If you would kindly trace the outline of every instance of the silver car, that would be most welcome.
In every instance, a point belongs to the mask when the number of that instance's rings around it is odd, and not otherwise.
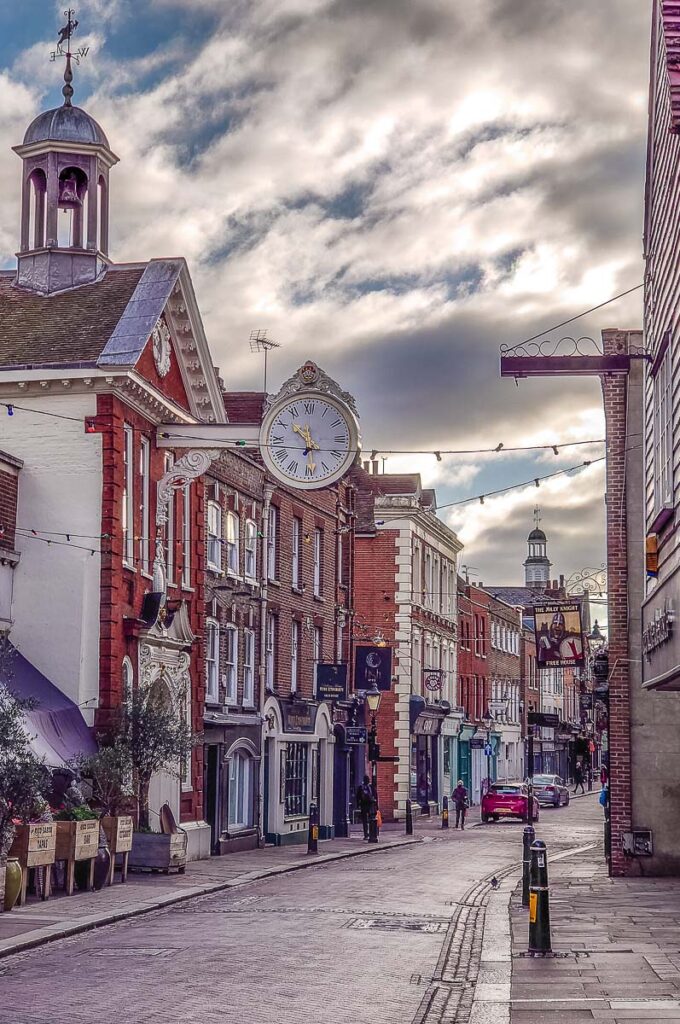
[[[565,785],[561,777],[556,775],[538,774],[533,776],[534,795],[540,804],[552,805],[553,807],[568,806],[570,798],[569,790]]]

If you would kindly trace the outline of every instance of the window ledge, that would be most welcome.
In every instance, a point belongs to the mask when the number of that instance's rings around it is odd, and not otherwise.
[[[314,594],[313,597],[314,600],[320,603],[325,603],[325,598],[322,596],[318,594]]]
[[[266,583],[270,586],[273,586],[278,588],[282,585],[281,584],[280,580],[276,579],[269,578]]]
[[[675,509],[671,506],[665,505],[660,509],[652,523],[650,524],[648,532],[652,534],[658,534],[670,521],[674,516]]]
[[[295,593],[299,595],[303,595],[304,591],[302,587],[294,584],[291,584],[291,590]]]
[[[124,570],[128,571],[128,572],[136,574],[137,573],[137,569],[133,565],[129,563],[124,560],[123,562],[123,566]]]

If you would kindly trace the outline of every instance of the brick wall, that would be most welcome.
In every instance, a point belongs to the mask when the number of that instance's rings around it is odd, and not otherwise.
[[[165,472],[165,451],[155,447],[155,425],[111,395],[98,395],[96,427],[102,434],[103,462],[102,533],[109,537],[102,541],[100,651],[100,701],[95,721],[97,728],[104,728],[115,719],[122,700],[122,666],[125,655],[131,659],[137,681],[139,622],[144,594],[152,590],[150,573],[154,552],[156,485]],[[134,473],[137,482],[141,436],[150,439],[150,552],[149,573],[144,573],[140,560],[139,541],[135,539],[133,568],[123,565],[122,511],[124,484],[124,423],[134,427]],[[181,599],[187,603],[191,630],[199,637],[203,636],[205,618],[203,574],[201,570],[205,557],[205,536],[203,488],[194,482],[191,487],[191,564],[190,587],[181,587],[181,572],[176,573],[177,588],[168,588],[168,600]],[[199,744],[193,748],[191,770],[192,789],[181,792],[181,820],[195,820],[203,815],[203,747]],[[196,733],[202,730],[205,687],[203,660],[198,642],[190,654],[192,728]],[[175,519],[176,565],[181,566],[181,532],[182,502],[175,500]],[[137,539],[142,533],[140,502],[134,498],[134,535]]]
[[[458,621],[459,644],[458,652],[459,696],[460,704],[465,708],[466,716],[472,724],[479,724],[488,706],[490,698],[489,667],[490,634],[489,596],[479,588],[467,583],[459,577],[458,588]]]
[[[626,488],[627,428],[626,420],[628,381],[626,376],[602,377],[607,445],[606,486],[607,563],[608,581],[609,695],[610,702],[609,717],[611,836],[612,853],[611,874],[623,876],[640,871],[632,860],[622,855],[622,834],[632,827],[630,695],[628,636],[628,578]],[[605,354],[617,352],[625,337],[624,332],[604,331],[603,336]]]
[[[15,551],[15,532],[17,520],[18,487],[21,462],[0,454],[0,550]]]

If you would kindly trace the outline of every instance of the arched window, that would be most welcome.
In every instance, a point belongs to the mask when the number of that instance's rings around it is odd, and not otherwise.
[[[237,749],[229,759],[229,787],[228,810],[228,823],[230,829],[249,828],[253,825],[254,779],[254,760],[244,749]]]
[[[125,706],[129,706],[133,695],[134,673],[132,663],[129,657],[125,655],[122,665],[122,701]]]
[[[40,248],[45,245],[45,217],[46,195],[46,175],[41,169],[35,169],[29,177],[30,190],[29,211],[29,247]]]
[[[57,235],[59,247],[75,247],[79,248],[83,246],[83,226],[86,222],[88,182],[87,176],[80,168],[71,166],[63,169],[59,175],[59,179]]]
[[[108,211],[107,186],[104,177],[100,175],[97,185],[97,236],[96,241],[98,249],[105,255],[108,254]]]

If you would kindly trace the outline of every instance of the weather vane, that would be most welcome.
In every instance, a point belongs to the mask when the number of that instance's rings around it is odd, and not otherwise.
[[[74,52],[71,48],[72,37],[77,29],[79,22],[75,18],[75,11],[70,8],[63,13],[66,20],[66,25],[60,29],[56,47],[50,54],[50,59],[53,63],[59,57],[64,57],[66,61],[64,76],[65,85],[62,90],[65,106],[71,106],[71,100],[74,91],[71,84],[73,79],[72,62],[79,66],[81,59],[86,57],[89,51],[89,46],[80,46]]]
[[[534,507],[534,516],[535,528],[539,528],[541,520],[541,511],[540,507]]]

